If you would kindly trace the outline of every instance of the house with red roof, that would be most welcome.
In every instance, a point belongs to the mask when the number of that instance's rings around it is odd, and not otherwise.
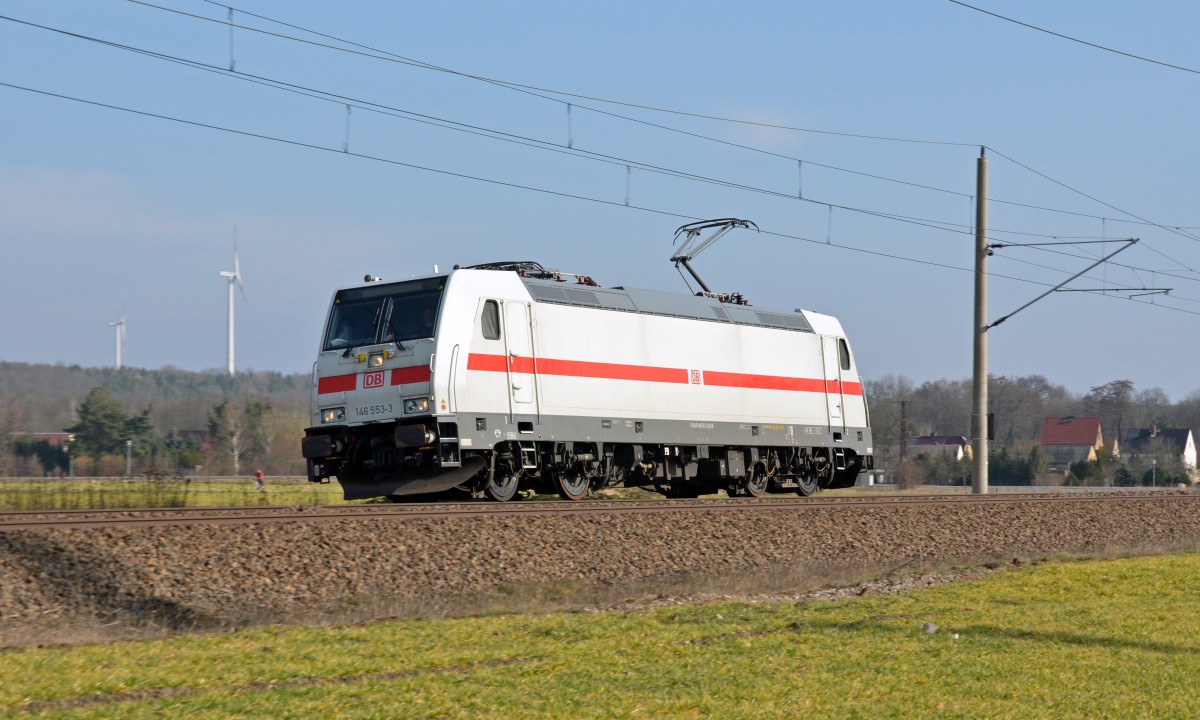
[[[1097,460],[1096,451],[1104,448],[1100,417],[1068,417],[1048,417],[1044,420],[1039,442],[1042,447],[1050,470],[1056,472],[1068,472],[1072,463]]]

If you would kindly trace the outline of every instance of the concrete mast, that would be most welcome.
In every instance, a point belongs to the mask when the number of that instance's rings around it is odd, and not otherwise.
[[[977,165],[975,252],[974,343],[972,431],[973,448],[972,471],[972,494],[988,494],[988,428],[987,295],[987,258],[990,253],[987,243],[987,161],[985,149],[981,147]]]

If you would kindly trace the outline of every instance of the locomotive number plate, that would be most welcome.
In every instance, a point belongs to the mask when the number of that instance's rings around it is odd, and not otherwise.
[[[361,406],[353,408],[352,412],[354,418],[359,419],[380,416],[392,415],[394,413],[393,404],[389,403]]]

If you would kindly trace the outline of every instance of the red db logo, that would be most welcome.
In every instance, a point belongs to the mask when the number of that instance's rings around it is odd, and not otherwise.
[[[384,386],[384,372],[382,371],[365,373],[363,377],[363,385],[364,389],[376,388]]]
[[[690,370],[690,380],[691,384],[701,384],[701,372],[698,370]]]

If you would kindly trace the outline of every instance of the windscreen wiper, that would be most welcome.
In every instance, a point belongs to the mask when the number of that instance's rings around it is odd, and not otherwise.
[[[389,315],[388,321],[387,322],[388,328],[395,339],[393,341],[397,347],[397,351],[405,351],[409,348],[404,347],[402,343],[398,338],[400,334],[394,326]]]

